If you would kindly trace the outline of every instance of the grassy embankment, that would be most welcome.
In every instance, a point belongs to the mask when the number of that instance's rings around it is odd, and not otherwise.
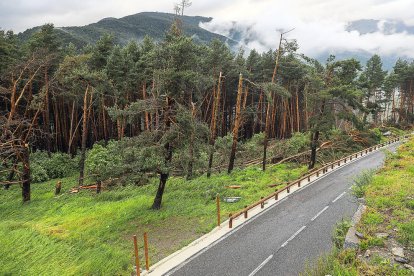
[[[16,185],[8,191],[0,190],[0,275],[129,275],[133,265],[131,236],[135,234],[140,235],[147,230],[149,234],[151,262],[155,262],[168,255],[215,227],[215,195],[242,196],[242,201],[232,204],[222,203],[222,214],[224,218],[232,211],[238,210],[247,205],[272,192],[276,188],[269,188],[268,184],[279,183],[298,178],[300,174],[306,171],[306,167],[285,164],[271,167],[264,173],[256,166],[241,170],[235,170],[231,175],[223,174],[214,175],[209,179],[203,176],[187,182],[181,178],[173,178],[168,182],[161,211],[149,210],[155,193],[156,185],[149,185],[140,187],[132,186],[106,191],[99,195],[89,191],[83,191],[77,194],[66,193],[56,198],[53,193],[56,180],[32,185],[32,202],[21,205],[20,188]],[[62,179],[65,191],[76,184],[76,177]],[[236,190],[225,189],[224,185],[240,184],[242,189]]]
[[[381,170],[376,173],[369,184],[361,189],[358,189],[358,193],[363,193],[368,207],[357,227],[364,237],[358,250],[348,250],[336,249],[327,256],[321,258],[317,264],[303,274],[308,275],[414,275],[411,271],[394,262],[390,249],[398,244],[404,247],[405,255],[410,261],[413,266],[414,248],[414,137],[408,142],[401,146],[396,154],[388,153],[386,164]],[[379,233],[387,233],[389,237],[377,237]]]

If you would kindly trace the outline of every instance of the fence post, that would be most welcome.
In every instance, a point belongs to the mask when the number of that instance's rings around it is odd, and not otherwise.
[[[275,200],[278,200],[278,193],[276,189],[275,194]]]
[[[146,266],[147,273],[149,270],[150,265],[149,262],[148,245],[148,239],[147,234],[148,233],[144,232],[144,250]]]
[[[261,207],[263,210],[264,206],[264,202],[262,201],[261,203]],[[263,200],[264,197],[261,197],[261,201],[262,199]]]
[[[140,276],[140,269],[139,260],[138,251],[137,238],[135,234],[133,237],[134,246],[135,258],[136,272],[137,276]]]
[[[301,187],[301,180],[298,180],[298,187]]]
[[[232,224],[233,220],[232,215],[233,214],[229,213],[229,228],[232,228],[233,225]]]
[[[247,219],[248,217],[248,213],[247,206],[248,205],[244,206],[245,210],[244,214],[244,218]]]
[[[217,217],[217,226],[220,226],[221,222],[220,211],[220,198],[218,193],[216,196],[216,201]]]
[[[319,177],[319,170],[316,172],[316,176]]]
[[[307,177],[308,181],[309,183],[310,181],[310,176]]]

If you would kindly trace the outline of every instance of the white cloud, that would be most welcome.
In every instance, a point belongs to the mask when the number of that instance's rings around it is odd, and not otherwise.
[[[405,33],[386,35],[379,33],[360,35],[356,32],[346,32],[345,27],[347,22],[360,19],[401,20],[410,25],[414,25],[414,17],[413,0],[288,0],[193,0],[193,5],[187,9],[187,15],[200,15],[214,17],[214,21],[203,27],[226,34],[232,25],[232,21],[237,21],[245,35],[256,36],[257,40],[250,43],[248,47],[263,50],[277,47],[278,35],[275,29],[284,29],[297,28],[287,37],[297,39],[302,52],[309,55],[315,55],[324,51],[333,49],[346,51],[351,50],[359,50],[384,54],[396,53],[414,57],[414,36]],[[51,0],[0,0],[0,28],[20,31],[49,22],[53,23],[57,26],[83,25],[95,22],[105,17],[120,17],[144,11],[151,11],[172,12],[174,3],[179,0],[164,0],[148,1],[126,0],[121,1],[109,0],[63,0],[59,1]],[[251,28],[249,32],[244,31],[247,27]]]

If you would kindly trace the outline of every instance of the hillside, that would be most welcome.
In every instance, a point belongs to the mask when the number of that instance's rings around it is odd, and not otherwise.
[[[84,26],[62,27],[55,27],[64,43],[72,42],[78,47],[95,43],[104,33],[113,33],[117,44],[125,45],[129,40],[134,40],[138,41],[142,40],[145,35],[149,35],[157,41],[163,39],[165,33],[170,27],[176,15],[167,13],[149,12],[143,12],[116,19],[118,18],[105,18],[95,23]],[[185,34],[192,37],[197,41],[203,43],[207,43],[213,39],[216,38],[222,41],[227,41],[231,46],[232,42],[224,36],[210,32],[198,26],[200,22],[210,22],[212,18],[197,16],[184,16],[180,18],[182,22],[182,26]],[[21,40],[27,40],[32,34],[40,29],[40,25],[22,32],[18,35]]]

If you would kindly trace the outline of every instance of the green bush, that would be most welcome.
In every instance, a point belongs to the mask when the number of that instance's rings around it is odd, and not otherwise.
[[[50,179],[48,175],[46,170],[40,165],[37,163],[32,163],[31,166],[31,181],[35,183],[38,183],[46,181]]]
[[[373,178],[374,172],[373,170],[368,170],[361,173],[361,174],[354,179],[354,184],[352,187],[352,192],[355,197],[360,198],[365,196],[366,188],[367,190],[367,185],[371,183]]]
[[[348,231],[351,226],[351,221],[349,220],[344,220],[344,219],[339,222],[335,226],[332,238],[333,244],[334,244],[336,248],[341,249],[344,243],[346,235]]]
[[[51,153],[50,158],[46,152],[42,151],[38,151],[30,154],[32,180],[32,182],[41,182],[53,179],[67,177],[73,175],[78,169],[79,164],[78,158],[72,158],[67,154],[58,152],[56,153]]]

